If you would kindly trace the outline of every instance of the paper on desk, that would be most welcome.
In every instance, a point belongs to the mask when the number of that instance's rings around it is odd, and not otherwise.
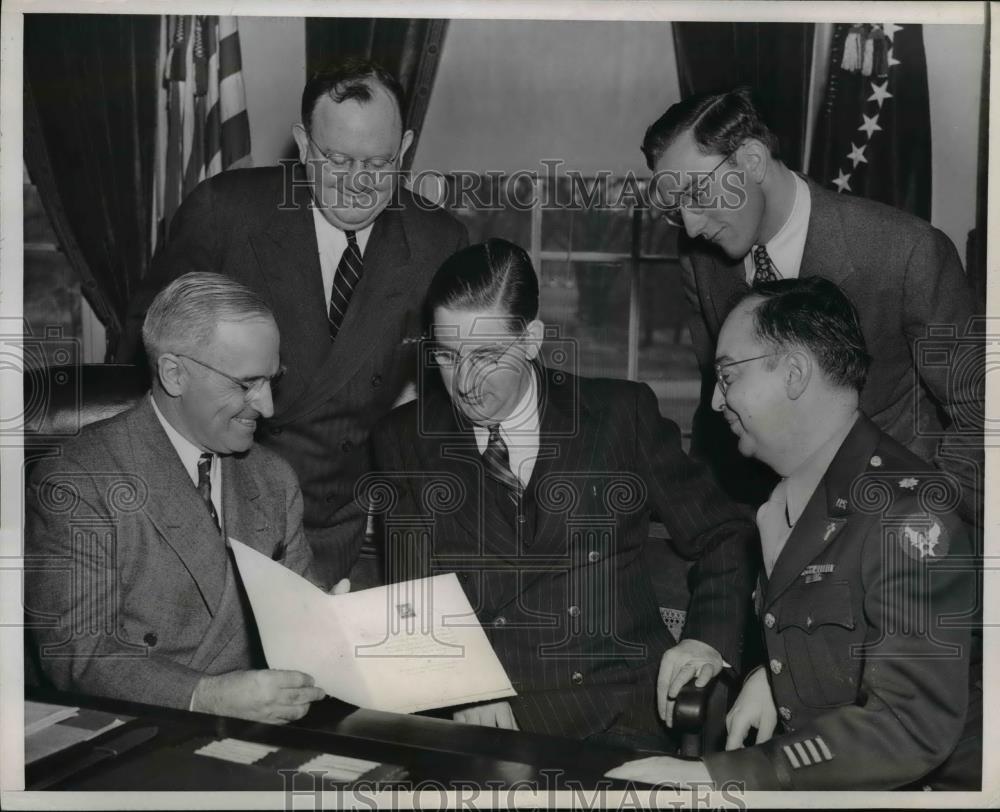
[[[454,573],[340,595],[329,595],[281,565],[233,538],[229,539],[255,618],[269,667],[296,670],[310,674],[320,688],[338,699],[366,708],[405,713],[512,696],[516,693],[487,639]]]

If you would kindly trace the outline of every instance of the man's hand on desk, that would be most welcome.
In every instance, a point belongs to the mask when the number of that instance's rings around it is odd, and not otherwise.
[[[662,657],[657,684],[657,705],[659,714],[668,726],[672,726],[674,702],[679,691],[694,677],[696,687],[703,687],[722,671],[724,664],[722,657],[712,646],[694,639],[685,639],[666,651]]]
[[[505,701],[501,701],[471,707],[453,712],[453,719],[461,723],[515,730],[519,729],[510,704]]]
[[[777,723],[777,714],[767,674],[763,667],[759,667],[748,676],[732,708],[726,716],[726,724],[728,735],[725,750],[741,749],[751,728],[757,729],[756,743],[760,744],[771,738]]]
[[[666,756],[653,756],[628,762],[607,772],[605,777],[626,781],[635,781],[650,784],[668,784],[680,787],[693,786],[704,786],[713,782],[703,762],[699,760],[689,761]]]
[[[327,694],[321,689],[314,686],[312,677],[302,672],[286,670],[256,670],[252,671],[237,671],[219,675],[202,677],[195,688],[192,698],[190,710],[263,722],[280,724],[302,718],[309,710],[310,703],[324,698]]]

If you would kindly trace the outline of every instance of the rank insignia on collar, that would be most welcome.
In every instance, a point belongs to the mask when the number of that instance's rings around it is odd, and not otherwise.
[[[946,528],[931,514],[925,521],[913,524],[906,524],[901,530],[900,543],[904,551],[912,558],[919,560],[944,557],[947,553],[948,547],[948,538]]]
[[[824,542],[828,541],[835,532],[837,528],[837,524],[834,522],[830,522],[826,527],[823,538]]]
[[[847,509],[848,505],[847,499],[840,497],[835,502],[835,504],[838,509],[845,510]]]
[[[911,490],[915,489],[919,482],[918,478],[910,477],[902,479],[898,482],[899,487]]]

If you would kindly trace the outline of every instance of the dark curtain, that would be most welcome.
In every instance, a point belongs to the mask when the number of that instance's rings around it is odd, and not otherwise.
[[[785,164],[795,170],[802,170],[813,43],[815,25],[799,23],[707,23],[680,22],[672,24],[682,99],[701,92],[720,92],[742,85],[751,85],[762,116],[779,139],[781,156]]]
[[[974,229],[969,233],[967,248],[967,273],[985,313],[987,281],[986,256],[988,167],[989,149],[989,137],[990,61],[989,39],[991,27],[991,6],[986,3],[986,24],[985,33],[986,41],[983,55],[979,128],[977,188],[976,221]]]
[[[159,42],[159,16],[24,14],[24,159],[66,256],[81,278],[83,294],[107,330],[107,360],[113,361],[129,297],[144,274],[150,257],[150,208],[156,117],[156,61]]]
[[[426,19],[320,18],[306,18],[306,59],[308,76],[328,63],[350,56],[360,56],[375,60],[399,78],[405,92],[408,107],[404,112],[404,129],[413,129],[415,140],[406,157],[403,169],[408,168],[416,151],[416,143],[426,113],[446,31],[447,20]]]

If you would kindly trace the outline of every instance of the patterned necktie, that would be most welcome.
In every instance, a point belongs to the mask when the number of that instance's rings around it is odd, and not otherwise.
[[[487,446],[482,456],[486,466],[487,474],[491,476],[512,490],[515,494],[519,494],[521,490],[521,483],[513,474],[510,468],[509,453],[506,444],[500,435],[499,424],[488,425],[489,435]]]
[[[212,519],[217,529],[221,532],[221,527],[218,515],[211,496],[211,468],[214,454],[207,452],[201,454],[197,463],[198,477],[197,489],[199,494],[206,504]]]
[[[764,282],[772,282],[781,278],[780,274],[770,257],[764,245],[755,245],[752,250],[755,269],[753,280],[754,285]]]
[[[332,287],[328,313],[331,340],[335,339],[344,320],[353,293],[362,276],[363,268],[361,253],[354,231],[345,230],[344,233],[347,238],[348,244],[341,257],[334,278]]]

